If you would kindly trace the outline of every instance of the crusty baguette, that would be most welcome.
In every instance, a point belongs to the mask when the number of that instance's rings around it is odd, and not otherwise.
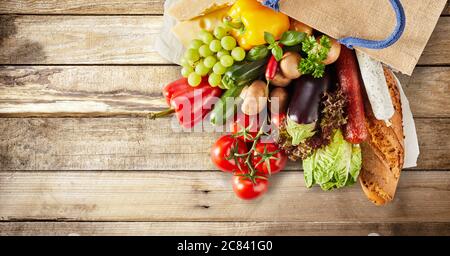
[[[190,20],[197,17],[204,15],[222,8],[227,6],[231,6],[237,0],[213,0],[215,1],[207,0],[180,0],[172,5],[168,11],[169,15],[173,17],[179,21],[183,21]]]
[[[394,116],[390,119],[390,126],[383,121],[377,120],[373,114],[370,104],[366,97],[365,101],[366,115],[366,124],[369,134],[368,140],[361,145],[363,158],[362,171],[361,169],[360,180],[363,190],[369,199],[378,205],[383,205],[393,200],[404,161],[404,140],[402,108],[399,89],[395,78],[390,70],[385,69],[385,75],[394,106],[395,112]]]

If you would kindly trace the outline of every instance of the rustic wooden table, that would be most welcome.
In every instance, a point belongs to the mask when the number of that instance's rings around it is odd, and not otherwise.
[[[168,63],[155,52],[153,46],[162,22],[163,0],[74,0],[62,1],[40,0],[1,0],[0,8],[0,235],[29,235],[33,234],[134,235],[363,235],[375,232],[385,235],[450,234],[450,6],[446,8],[412,78],[402,76],[402,81],[415,115],[422,152],[418,167],[403,172],[395,203],[385,207],[375,207],[366,199],[358,185],[341,191],[326,193],[317,188],[307,190],[304,186],[302,172],[294,165],[274,179],[272,191],[260,201],[246,202],[236,199],[229,186],[229,176],[216,171],[209,160],[208,151],[217,134],[209,133],[173,134],[167,119],[154,121],[141,117],[145,111],[163,109],[160,87],[178,77],[179,68]],[[132,113],[136,117],[116,117]]]

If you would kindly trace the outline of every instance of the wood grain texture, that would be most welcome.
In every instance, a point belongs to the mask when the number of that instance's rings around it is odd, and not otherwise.
[[[2,0],[0,4],[0,14],[8,14],[12,13],[17,14],[162,14],[163,10],[164,0],[67,0],[63,1],[55,0]]]
[[[46,0],[3,0],[0,4],[0,14],[18,13],[25,14],[107,14],[163,14],[163,8],[164,0],[106,0],[102,1],[98,0],[72,0],[68,1]],[[450,6],[449,2],[443,12],[443,15],[450,15]]]
[[[140,116],[147,115],[149,111],[157,111],[167,107],[161,95],[161,87],[179,77],[179,67],[171,66],[4,66],[0,66],[0,117],[37,117],[41,116],[64,117],[82,116],[87,117],[131,115]],[[412,77],[401,76],[406,95],[411,99],[410,104],[415,117],[450,117],[450,110],[447,106],[450,99],[450,67],[418,67]]]
[[[377,207],[367,200],[359,185],[330,193],[321,191],[318,187],[308,189],[304,187],[303,175],[299,172],[281,173],[271,179],[272,190],[264,197],[254,201],[245,201],[237,199],[230,187],[230,175],[219,171],[209,172],[82,172],[0,172],[0,220],[7,221],[45,220],[74,221],[254,221],[348,222],[356,220],[360,223],[421,222],[450,222],[450,172],[404,172],[401,179],[395,201],[386,207]]]
[[[446,65],[450,64],[450,17],[442,17],[438,22],[438,23],[420,59],[419,60],[418,65],[427,65],[431,64],[436,65]]]
[[[0,67],[0,116],[37,116],[41,115],[62,116],[78,116],[83,115],[89,117],[98,116],[134,114],[147,114],[151,111],[156,111],[167,108],[167,104],[163,98],[161,88],[166,84],[180,75],[178,66],[72,66],[30,66],[26,67],[20,66]]]
[[[2,119],[0,123],[0,169],[7,170],[216,170],[209,159],[209,149],[220,134],[209,131],[185,133],[181,132],[176,120],[171,119],[151,120],[143,118],[78,118],[22,119],[14,118],[10,119]],[[418,169],[450,169],[450,119],[417,119],[416,121],[421,153],[418,164]],[[300,163],[294,163],[289,166],[289,170],[300,170]]]
[[[450,1],[447,1],[447,4],[445,8],[444,7],[443,15],[450,15]]]
[[[450,102],[450,67],[417,67],[411,77],[400,75],[399,76],[405,93],[408,98],[412,112],[415,117],[425,117],[429,118],[434,117],[450,117],[450,109],[448,106],[448,102]]]
[[[0,16],[0,29],[2,36],[0,40],[0,63],[5,64],[125,64],[168,63],[154,50],[154,43],[157,36],[160,32],[162,17],[148,16]]]
[[[420,171],[404,171],[395,203],[381,209],[368,202],[358,186],[331,193],[322,192],[317,188],[310,190],[304,188],[303,178],[298,165],[290,165],[287,171],[273,178],[271,191],[266,197],[254,202],[244,202],[236,199],[230,188],[228,175],[204,170],[214,170],[207,153],[218,133],[172,133],[170,120],[152,121],[140,118],[52,119],[0,119],[0,235],[366,235],[374,232],[383,235],[450,235],[450,144],[449,95],[450,67],[418,67],[412,78],[401,77],[416,118],[422,154],[419,160]],[[29,116],[32,112],[43,116],[80,116],[141,115],[147,111],[161,109],[165,104],[160,98],[160,87],[179,75],[179,68],[172,66],[75,66],[79,64],[168,64],[155,51],[153,46],[162,22],[163,0],[66,0],[0,0],[0,14],[37,14],[50,16],[0,16],[0,64],[42,64],[50,66],[0,67],[0,116]],[[420,61],[420,65],[450,65],[450,5],[448,5]],[[57,170],[156,170],[151,172],[41,171],[23,172],[19,170]],[[54,14],[66,14],[83,16],[52,16]],[[51,66],[53,64],[68,64],[73,66]]]
[[[164,11],[164,0],[108,0],[104,1],[98,0],[67,0],[63,1],[53,0],[3,0],[0,4],[0,14],[8,14],[12,13],[19,14],[147,14],[162,14]]]
[[[26,16],[0,16],[0,32],[2,36],[0,40],[0,64],[163,64],[168,62],[158,55],[153,47],[162,23],[162,17],[146,16]],[[449,31],[450,25],[450,17],[442,17],[420,61],[421,65],[445,65],[450,64],[450,53],[449,49],[450,35]]]
[[[336,236],[365,236],[376,233],[382,236],[421,235],[427,236],[444,235],[450,235],[450,222],[434,223],[427,222],[413,223],[365,223],[343,222],[338,223],[328,222],[321,223],[319,222],[0,222],[0,236],[11,235],[24,236],[31,235],[84,236],[88,235],[99,236],[109,235],[118,236],[166,236],[170,235],[181,236],[269,236],[294,236],[298,235],[307,236],[321,235]]]

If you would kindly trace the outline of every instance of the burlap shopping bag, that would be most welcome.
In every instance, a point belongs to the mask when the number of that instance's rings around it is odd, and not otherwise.
[[[393,9],[393,3],[400,2],[404,10],[405,21],[401,36],[394,44],[382,49],[370,49],[363,47],[354,47],[366,53],[374,58],[405,74],[411,75],[429,39],[446,4],[447,0],[263,0],[264,4],[269,5],[290,16],[328,35],[338,39],[349,37],[354,37],[372,40],[382,40],[390,36],[398,23],[396,13]],[[173,16],[180,20],[187,20],[224,6],[233,4],[235,0],[196,0],[194,5],[184,6],[181,0],[178,6],[174,6],[171,11]]]

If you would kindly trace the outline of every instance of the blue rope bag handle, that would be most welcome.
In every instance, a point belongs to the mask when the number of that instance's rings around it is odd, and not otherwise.
[[[402,5],[400,0],[389,0],[395,12],[396,16],[397,23],[395,28],[392,34],[387,38],[383,40],[369,40],[358,38],[352,37],[348,37],[338,40],[340,43],[351,49],[354,47],[359,47],[373,49],[383,49],[388,47],[396,43],[401,37],[405,29],[406,23],[406,16]],[[263,3],[264,5],[273,9],[279,12],[279,0],[265,0]]]

